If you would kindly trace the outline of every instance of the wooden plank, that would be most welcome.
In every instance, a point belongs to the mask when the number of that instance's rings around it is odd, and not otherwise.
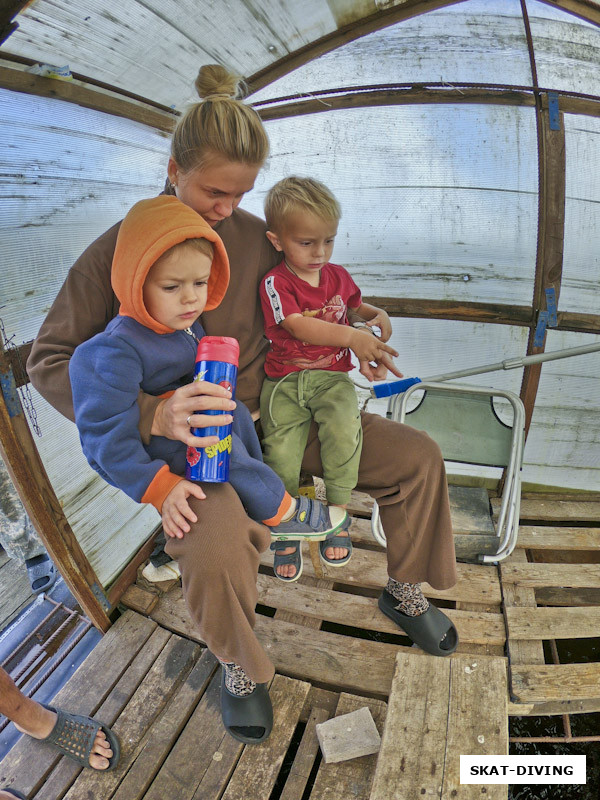
[[[410,653],[400,653],[396,659],[393,682],[388,703],[387,718],[370,798],[374,800],[420,800],[423,796],[439,798],[445,760],[446,742],[448,731],[448,701],[450,689],[450,660],[426,656],[417,660]],[[398,748],[398,742],[402,742],[402,749]]]
[[[126,589],[121,598],[121,602],[127,607],[147,616],[155,606],[158,601],[158,595],[143,589],[133,584]]]
[[[62,81],[29,73],[22,70],[0,66],[0,87],[13,91],[41,96],[50,97],[139,122],[169,133],[173,131],[178,118],[174,114],[117,96],[119,89],[110,92],[94,89],[77,81]]]
[[[266,742],[252,747],[246,747],[221,800],[262,800],[270,796],[300,716],[304,702],[311,684],[276,675],[270,689],[273,705],[274,721],[272,734]]]
[[[538,499],[522,499],[519,517],[523,520],[530,520],[554,522],[570,522],[575,523],[600,522],[600,502],[583,500],[579,501],[569,500],[571,501],[547,500],[543,496]],[[499,500],[492,499],[492,506],[495,512],[499,507]]]
[[[330,718],[330,713],[327,709],[316,706],[312,709],[296,754],[279,800],[302,800],[303,795],[319,752],[319,744],[316,732],[316,726]]]
[[[24,563],[12,560],[2,551],[0,555],[2,559],[0,565],[0,583],[2,590],[0,597],[0,630],[4,629],[18,614],[36,598],[32,593],[31,586]]]
[[[40,457],[22,408],[19,401],[19,413],[9,415],[4,396],[0,391],[0,456],[4,461],[26,511],[39,536],[70,590],[79,602],[87,616],[99,630],[106,632],[111,624],[105,607],[99,598],[102,592],[99,580],[74,534],[55,493]]]
[[[171,633],[157,626],[150,637],[97,711],[95,716],[111,727],[130,698],[136,690],[171,637]],[[57,764],[52,772],[45,780],[43,786],[36,796],[36,800],[52,800],[63,795],[68,789],[81,771],[81,767],[71,760],[63,757]],[[122,646],[127,643],[122,642]]]
[[[600,565],[592,564],[550,564],[538,563],[508,564],[504,563],[501,570],[503,588],[508,584],[518,584],[525,587],[535,587],[600,588]]]
[[[144,800],[160,800],[176,796],[178,800],[215,798],[220,796],[239,758],[243,745],[228,735],[222,725],[220,709],[220,686],[221,672],[217,670],[208,687],[162,766],[148,791],[144,796]]]
[[[383,308],[391,317],[401,317],[450,320],[528,327],[532,325],[531,307],[491,303],[454,300],[439,300],[428,298],[419,298],[364,296],[364,302]],[[600,332],[600,315],[581,313],[570,311],[558,311],[556,330],[596,333]],[[582,109],[573,113],[589,113],[595,116],[600,115],[600,104],[596,101],[586,101],[576,97],[574,105]],[[562,110],[567,111],[568,98],[561,94],[561,106],[565,104]]]
[[[157,722],[149,729],[138,747],[138,751],[134,762],[113,796],[112,800],[139,800],[143,797],[150,797],[145,793],[173,746],[178,743],[178,738],[207,686],[218,664],[217,659],[206,649]],[[198,747],[198,729],[195,733],[194,757],[190,760],[196,767],[202,750]],[[171,796],[177,781],[173,780],[169,787]],[[188,749],[188,762],[190,761]]]
[[[273,662],[278,672],[305,680],[309,680],[333,689],[384,696],[388,694],[393,672],[395,656],[399,650],[408,652],[409,648],[321,631],[310,630],[305,627],[258,615],[255,631]],[[152,613],[152,619],[171,630],[198,640],[198,635],[192,626],[181,593],[181,589],[176,589],[161,598]],[[459,650],[468,650],[468,645],[460,644]]]
[[[457,565],[458,580],[455,586],[446,590],[437,590],[426,583],[422,584],[423,592],[429,597],[455,601],[460,600],[488,605],[498,605],[501,601],[501,592],[497,569],[493,566],[461,563]],[[386,585],[388,577],[385,553],[355,548],[351,561],[343,568],[331,568],[324,566],[324,575],[337,583],[380,590]],[[305,559],[304,574],[315,577],[310,559]],[[260,564],[269,567],[270,555],[268,551],[262,554]]]
[[[527,558],[524,550],[516,549],[505,561],[500,564],[500,572],[503,591],[505,612],[512,607],[537,608],[535,592],[530,588],[503,582],[504,571],[514,566],[523,566],[527,564]],[[512,637],[508,637],[508,654],[511,665],[524,663],[535,664],[545,664],[543,645],[540,641],[522,640],[516,640]]]
[[[119,736],[121,743],[121,754],[119,763],[115,769],[109,772],[101,772],[90,770],[82,771],[65,796],[65,800],[81,800],[92,797],[110,797],[115,790],[134,761],[138,752],[140,741],[186,678],[200,655],[200,649],[195,643],[177,636],[172,636],[150,669],[113,726],[113,731]]]
[[[596,713],[600,711],[600,696],[599,698],[587,699],[558,700],[532,703],[509,702],[508,707],[509,716],[543,716],[573,714],[581,714]]]
[[[52,704],[75,713],[93,714],[124,673],[156,628],[156,623],[133,612],[126,612],[100,641],[63,688],[53,697]],[[43,785],[44,779],[60,758],[55,748],[37,742],[29,737],[22,737],[0,764],[0,785],[18,786],[24,793],[32,794]],[[31,767],[32,763],[36,765],[35,774]]]
[[[566,527],[520,526],[517,547],[538,550],[572,550],[583,551],[600,549],[600,529],[580,527]],[[556,520],[560,519],[557,515]]]
[[[512,680],[512,690],[514,697],[518,702],[527,703],[573,700],[591,700],[598,701],[600,693],[600,663],[578,663],[561,665],[521,665],[513,669]]]
[[[402,630],[379,611],[376,598],[365,597],[297,584],[291,589],[276,579],[265,575],[258,574],[259,602],[264,605],[292,612],[300,619],[305,617],[332,622],[357,628],[397,634]],[[495,614],[447,609],[446,613],[457,626],[461,641],[474,643],[503,645],[505,641],[504,621],[500,614]]]
[[[523,608],[506,608],[506,616],[509,640],[516,639],[570,639],[593,638],[597,637],[600,630],[600,607],[570,608],[548,608],[540,607],[535,609]]]
[[[535,592],[536,600],[539,605],[556,606],[600,606],[600,589],[583,589],[545,588],[536,588]]]
[[[476,661],[467,656],[455,656],[450,659],[441,659],[431,656],[416,658],[412,653],[398,654],[381,749],[370,800],[417,800],[424,796],[438,798],[459,797],[464,800],[481,796],[481,786],[459,785],[459,757],[461,753],[497,755],[508,752],[506,661],[502,657]],[[508,786],[487,786],[486,797],[496,800],[507,797]],[[478,710],[486,707],[485,716]]]
[[[330,800],[334,798],[351,798],[355,800],[368,800],[376,768],[378,753],[342,762],[327,764],[321,762],[310,796],[310,800]],[[347,714],[366,706],[370,711],[381,736],[383,732],[387,710],[387,704],[381,701],[359,697],[350,694],[342,693],[336,711],[336,716]]]
[[[482,796],[482,785],[460,785],[460,754],[487,755],[508,755],[508,695],[506,658],[498,658],[483,660],[460,656],[450,661],[450,688],[448,722],[448,737],[446,743],[446,755],[441,797],[446,798],[459,797],[463,800],[471,800]],[[485,800],[501,800],[508,797],[508,785],[486,785]],[[485,709],[485,713],[480,713],[480,709]]]

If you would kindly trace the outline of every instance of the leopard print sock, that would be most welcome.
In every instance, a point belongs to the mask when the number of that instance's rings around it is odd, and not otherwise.
[[[409,616],[417,616],[425,612],[429,607],[429,603],[422,593],[420,584],[399,582],[389,577],[386,587],[387,592],[399,601],[399,610]]]
[[[220,661],[225,671],[225,685],[228,691],[232,694],[239,697],[244,697],[250,695],[256,687],[256,683],[249,678],[241,667],[234,662],[228,662]]]

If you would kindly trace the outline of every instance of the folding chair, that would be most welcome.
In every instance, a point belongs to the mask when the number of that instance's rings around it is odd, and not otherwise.
[[[496,532],[498,543],[496,552],[477,555],[478,563],[496,563],[508,557],[515,547],[518,535],[521,489],[521,470],[523,456],[525,411],[521,399],[512,392],[470,385],[432,382],[422,382],[411,386],[404,393],[391,397],[387,416],[426,432],[439,444],[445,461],[506,468],[505,480]],[[509,402],[513,415],[511,426],[499,420],[493,405],[493,397],[503,398]],[[372,517],[372,530],[375,540],[385,546],[386,542],[379,515],[379,508],[375,502]],[[423,397],[414,409],[407,411],[408,400],[417,392],[423,393]]]

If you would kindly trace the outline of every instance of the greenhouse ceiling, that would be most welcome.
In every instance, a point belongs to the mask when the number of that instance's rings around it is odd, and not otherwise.
[[[4,41],[0,53],[5,59],[25,65],[37,62],[69,67],[73,75],[144,98],[168,108],[178,108],[195,99],[190,92],[200,64],[219,62],[245,77],[253,92],[314,58],[373,31],[452,5],[468,4],[469,0],[291,0],[227,0],[127,0],[117,3],[106,0],[32,0],[28,2],[8,2],[0,4],[0,35]],[[546,6],[568,12],[592,23],[600,24],[600,6],[596,0],[548,0]]]

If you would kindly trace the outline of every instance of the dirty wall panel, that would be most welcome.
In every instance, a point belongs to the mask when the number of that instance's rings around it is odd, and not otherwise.
[[[536,256],[538,201],[537,151],[534,110],[529,108],[439,105],[345,110],[267,122],[271,145],[271,158],[257,179],[255,191],[245,198],[244,206],[260,215],[265,193],[273,183],[288,174],[310,175],[328,184],[341,202],[342,215],[333,258],[349,268],[367,294],[523,305],[531,304]]]
[[[0,90],[0,134],[4,146],[0,152],[0,235],[3,243],[0,312],[7,334],[17,345],[34,337],[73,262],[93,239],[121,218],[136,200],[157,194],[163,186],[168,155],[168,138],[141,125],[63,102]],[[35,439],[51,481],[74,532],[104,586],[114,579],[160,520],[153,508],[138,505],[100,479],[88,466],[81,451],[76,426],[59,415],[32,390],[42,437]]]
[[[566,184],[563,274],[559,306],[559,310],[598,314],[600,310],[599,296],[600,278],[600,118],[566,115],[564,119],[566,155]]]
[[[600,372],[600,353],[595,353],[543,364],[538,392],[525,454],[525,465],[522,478],[533,483],[594,491],[600,491],[600,406],[598,391],[598,376]],[[600,342],[600,338],[582,334],[548,330],[546,352]]]
[[[318,58],[252,95],[253,102],[302,92],[374,84],[440,82],[456,83],[460,82],[505,83],[516,85],[531,85],[531,72],[519,0],[469,0],[409,19],[365,36]]]
[[[151,2],[96,0],[38,0],[18,16],[19,29],[10,38],[10,52],[58,65],[68,64],[72,70],[169,106],[181,107],[190,101],[195,101],[194,82],[200,65],[210,63],[224,63],[243,75],[248,75],[337,28],[326,0],[311,0],[285,8],[278,1],[260,2],[245,0],[206,0],[200,3],[195,0],[155,0]]]
[[[596,96],[600,95],[600,27],[536,0],[527,0],[526,5],[530,22],[539,86],[556,90],[578,92]]]

